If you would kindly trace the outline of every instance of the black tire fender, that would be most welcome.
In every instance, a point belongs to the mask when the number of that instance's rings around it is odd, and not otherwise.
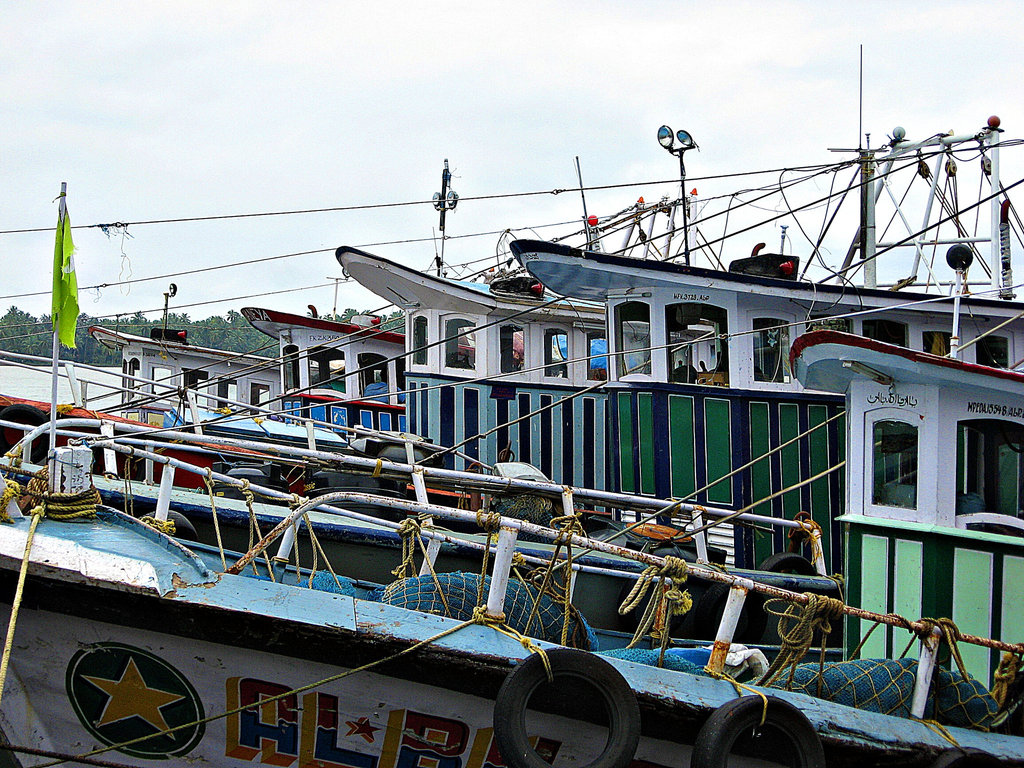
[[[819,575],[811,562],[798,553],[786,552],[780,552],[769,556],[759,564],[758,570],[776,573],[792,573],[805,576],[815,576]]]
[[[3,408],[0,412],[0,420],[15,422],[35,427],[46,423],[49,419],[49,415],[37,407],[22,403],[14,403]],[[0,454],[4,454],[20,441],[25,434],[12,428],[0,428]],[[41,464],[45,461],[48,450],[48,442],[42,439],[38,439],[34,442],[32,455],[24,458],[32,463]]]
[[[941,753],[931,765],[930,768],[986,768],[999,765],[1000,761],[993,756],[983,751],[971,748],[948,749]]]
[[[190,520],[184,515],[179,512],[172,510],[168,510],[168,520],[174,522],[175,526],[175,538],[196,542],[199,541],[198,535],[194,526]]]
[[[729,585],[721,583],[710,583],[696,601],[693,609],[694,635],[697,639],[712,640],[716,637],[730,589]],[[764,610],[764,598],[752,590],[747,595],[733,635],[733,642],[743,644],[756,643],[760,641],[767,627],[768,617]]]
[[[607,714],[608,737],[602,753],[591,762],[576,768],[626,768],[634,758],[640,735],[640,713],[635,694],[622,676],[611,664],[594,654],[572,649],[559,648],[546,651],[553,676],[573,678],[585,682],[598,693]],[[543,684],[548,682],[543,660],[536,652],[520,662],[506,677],[495,699],[493,724],[495,738],[507,768],[550,768],[549,763],[542,759],[529,742],[526,730],[526,711],[532,695]]]
[[[729,756],[738,738],[758,728],[765,710],[761,696],[750,695],[732,700],[715,710],[700,730],[695,741],[690,763],[690,768],[726,768],[729,764]],[[822,768],[826,765],[823,748],[815,730],[805,715],[788,701],[767,695],[768,704],[764,727],[771,728],[773,753],[782,740],[790,744],[794,758],[793,768]]]

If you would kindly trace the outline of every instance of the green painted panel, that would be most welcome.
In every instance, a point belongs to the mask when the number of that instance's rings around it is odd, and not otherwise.
[[[779,451],[781,469],[782,487],[785,488],[795,484],[802,479],[800,464],[800,446],[798,441]],[[799,407],[794,404],[779,404],[779,435],[780,445],[796,437],[800,433],[799,422]],[[785,516],[791,518],[801,510],[800,491],[797,489],[783,495],[782,502]]]
[[[654,495],[655,491],[655,464],[653,424],[653,397],[651,393],[640,393],[637,397],[638,425],[638,445],[640,456],[640,489],[642,493]]]
[[[957,548],[954,553],[953,564],[953,620],[961,631],[983,637],[990,637],[992,628],[991,606],[992,602],[993,557],[991,553]],[[979,680],[988,682],[990,673],[990,654],[985,648],[961,642],[960,651],[969,672]]]
[[[832,571],[836,570],[832,565],[830,556],[831,548],[831,526],[832,514],[830,502],[829,485],[832,475],[826,475],[811,483],[809,490],[810,494],[810,513],[822,530],[822,544],[825,554],[826,566]],[[808,438],[809,443],[810,475],[815,475],[829,469],[829,435],[827,426],[812,430]],[[808,428],[812,429],[826,421],[828,417],[828,408],[824,406],[808,406]]]
[[[749,407],[749,436],[751,461],[756,457],[763,457],[750,467],[749,474],[751,489],[751,501],[765,498],[771,494],[771,458],[765,455],[771,448],[770,431],[769,404],[764,402],[750,402]],[[755,561],[760,562],[773,553],[772,536],[759,533],[755,537]],[[751,511],[757,514],[771,515],[770,501],[755,506]]]
[[[865,535],[862,539],[859,579],[861,584],[860,606],[866,610],[882,613],[889,613],[889,541],[885,537]],[[880,658],[888,656],[887,629],[884,625],[874,630],[862,649],[861,658]],[[872,627],[872,622],[860,620],[858,639]]]
[[[629,393],[619,393],[617,399],[618,437],[618,452],[621,487],[622,492],[637,492],[634,469],[634,452],[636,448],[636,442],[634,438],[631,405],[632,398]]]
[[[697,489],[696,476],[694,432],[694,398],[689,396],[669,395],[668,402],[670,429],[669,433],[672,495],[676,497],[688,497]]]
[[[704,440],[706,448],[705,461],[707,472],[708,484],[729,474],[732,470],[731,421],[730,404],[728,400],[707,398],[704,402],[705,418]],[[712,503],[732,504],[732,487],[729,479],[714,484],[708,491],[708,501]]]
[[[896,540],[895,545],[895,569],[893,587],[893,612],[914,620],[922,615],[922,591],[923,545],[920,541]]]
[[[1024,583],[1024,557],[1005,556],[1003,560],[1001,624],[1000,637],[1008,642],[1019,642],[1024,639],[1024,613],[1016,596],[1018,596]]]

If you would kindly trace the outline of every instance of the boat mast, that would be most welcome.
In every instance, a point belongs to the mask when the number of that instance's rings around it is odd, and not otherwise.
[[[455,209],[458,199],[458,194],[449,188],[451,177],[447,157],[444,162],[441,191],[433,195],[433,205],[440,215],[439,228],[441,235],[441,253],[436,257],[437,275],[443,277],[443,263],[445,240],[444,230],[445,232],[446,211]]]

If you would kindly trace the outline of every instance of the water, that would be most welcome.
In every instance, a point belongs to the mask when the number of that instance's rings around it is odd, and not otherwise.
[[[51,370],[49,366],[30,369],[7,365],[0,365],[0,394],[49,402],[51,395]],[[104,368],[100,370],[82,369],[76,367],[75,371],[80,382],[88,382],[85,389],[89,400],[100,399],[98,407],[102,407],[102,403],[110,404],[118,402],[120,398],[102,396],[111,391],[109,386],[120,387],[120,368]],[[62,374],[58,382],[58,403],[70,403],[72,399],[70,384],[66,376]],[[65,372],[62,366],[61,373]]]

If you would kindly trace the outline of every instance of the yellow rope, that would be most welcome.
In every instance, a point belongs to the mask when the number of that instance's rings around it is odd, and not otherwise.
[[[689,591],[681,589],[681,585],[687,580],[689,569],[685,561],[680,558],[668,556],[662,566],[650,566],[644,570],[632,589],[618,609],[619,615],[625,615],[639,606],[646,595],[653,581],[657,577],[657,585],[652,593],[632,639],[627,648],[634,648],[648,632],[661,641],[661,653],[658,664],[663,664],[664,653],[670,633],[671,618],[688,612],[692,606],[692,599]],[[664,626],[652,630],[659,615],[662,617]],[[672,582],[671,588],[667,583],[670,578]]]
[[[6,680],[7,672],[13,645],[15,627],[19,610],[22,600],[32,544],[37,526],[44,513],[42,511],[33,514],[26,541],[25,549],[21,566],[14,598],[2,656],[0,660],[0,697],[2,695]]]
[[[714,678],[727,681],[732,684],[738,696],[743,696],[742,691],[747,691],[760,697],[762,701],[762,715],[758,726],[763,726],[767,718],[768,703],[768,698],[762,691],[739,682],[729,675],[723,672],[717,672],[709,670],[705,670],[706,674]]]
[[[782,641],[780,651],[764,676],[758,681],[758,685],[772,685],[786,666],[791,669],[785,688],[789,689],[795,673],[796,666],[810,648],[815,630],[821,630],[823,645],[826,637],[832,631],[831,620],[842,618],[844,606],[841,600],[812,593],[804,593],[808,600],[807,604],[802,606],[795,603],[788,603],[788,607],[781,612],[771,609],[772,604],[785,601],[780,599],[770,600],[765,603],[765,610],[779,617],[778,632]]]
[[[9,523],[13,522],[8,513],[7,508],[10,502],[22,496],[24,492],[22,486],[13,479],[4,477],[4,489],[2,495],[0,495],[0,522]]]
[[[249,538],[247,552],[253,549],[256,540],[262,540],[263,536],[253,505],[255,497],[250,488],[250,484],[249,480],[243,478],[241,489],[246,505],[249,517]],[[276,582],[276,577],[270,559],[265,550],[262,553],[270,580]],[[250,564],[254,574],[259,574],[254,559]]]
[[[211,468],[207,468],[204,478],[204,483],[207,489],[210,502],[211,509],[215,533],[223,570],[227,570],[226,557],[219,525],[218,515],[214,498],[214,482],[213,473]]]
[[[141,517],[140,522],[160,532],[173,537],[176,533],[176,523],[172,520],[161,520],[153,516],[148,516]]]
[[[960,745],[953,736],[942,724],[935,720],[929,719],[915,718],[911,717],[924,725],[954,746],[959,748]]]
[[[1000,707],[1004,706],[1010,685],[1016,677],[1021,667],[1021,659],[1019,655],[1007,652],[1002,655],[993,677],[993,683],[991,694]]]

